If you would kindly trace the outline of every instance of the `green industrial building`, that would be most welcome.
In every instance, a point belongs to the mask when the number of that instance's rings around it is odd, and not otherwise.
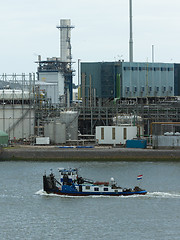
[[[111,99],[142,98],[164,98],[169,97],[180,96],[180,64],[164,63],[150,63],[146,62],[142,63],[136,62],[129,62],[120,61],[116,62],[85,62],[81,63],[81,93],[82,99],[87,106],[87,102],[91,101],[95,101],[95,99],[102,100],[102,102],[107,101],[107,99]]]

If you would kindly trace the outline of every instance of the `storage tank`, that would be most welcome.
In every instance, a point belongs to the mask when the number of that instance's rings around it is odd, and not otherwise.
[[[66,124],[66,139],[69,140],[77,140],[78,138],[78,112],[72,111],[67,111],[65,112],[61,112],[60,115],[60,122]]]
[[[13,89],[0,89],[0,100],[26,100],[33,99],[34,95],[35,94],[28,92],[30,91],[25,90],[25,91]]]
[[[59,118],[55,118],[48,121],[48,119],[44,126],[44,133],[45,137],[50,137],[50,140],[52,144],[57,144],[62,143],[60,144],[66,143],[67,140],[77,140],[78,138],[78,112],[71,111],[67,111],[65,112],[61,112]]]
[[[141,125],[143,124],[143,120],[141,116],[134,115],[122,114],[121,115],[115,116],[113,119],[113,125],[119,126],[123,124],[134,125]]]
[[[51,144],[62,144],[66,143],[66,125],[61,123],[59,119],[55,119],[49,122],[45,123],[44,128],[44,133],[45,137],[49,137],[50,139]]]
[[[7,146],[8,144],[8,138],[9,138],[7,133],[4,132],[0,130],[0,146]]]

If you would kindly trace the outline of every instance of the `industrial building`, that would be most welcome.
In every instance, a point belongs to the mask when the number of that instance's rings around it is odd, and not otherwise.
[[[3,74],[0,78],[0,130],[4,131],[4,132],[8,133],[10,140],[23,139],[28,139],[34,135],[35,121],[35,111],[34,107],[36,95],[34,90],[34,77],[32,74],[26,75],[25,74],[19,75],[7,75]]]
[[[37,80],[35,74],[24,75],[26,74],[18,75],[17,74],[9,75],[3,74],[0,78],[0,129],[8,134],[8,138],[10,142],[35,142],[35,137],[50,137],[50,142],[55,144],[64,143],[69,140],[73,141],[77,139],[78,129],[78,112],[71,111],[69,110],[73,95],[72,86],[72,79],[73,75],[71,49],[71,31],[74,27],[71,25],[71,21],[68,19],[62,19],[57,27],[60,31],[60,56],[56,57],[48,58],[44,61],[41,60],[41,56],[38,57],[38,62]]]
[[[27,75],[21,74],[23,75],[4,75],[0,76],[0,130],[7,133],[9,142],[14,143],[18,142],[25,143],[34,143],[36,138],[40,136],[43,137],[50,137],[50,143],[55,144],[61,143],[65,143],[69,140],[76,140],[78,137],[78,112],[71,111],[65,107],[62,108],[60,104],[54,105],[51,100],[53,99],[48,97],[47,93],[52,93],[51,97],[53,97],[54,85],[52,84],[40,84],[40,82],[35,79],[35,74],[31,74]]]
[[[140,137],[149,136],[158,131],[156,130],[150,131],[151,122],[179,122],[180,118],[180,104],[179,100],[180,92],[180,64],[162,63],[144,63],[119,61],[117,62],[81,62],[81,86],[82,108],[79,118],[79,130],[83,133],[95,134],[95,126],[119,126],[124,124],[124,122],[131,119],[136,126],[142,125],[145,131],[136,135]]]
[[[72,66],[71,43],[71,31],[74,27],[71,25],[71,21],[68,19],[61,19],[60,21],[60,25],[56,27],[60,30],[60,57],[55,57],[47,58],[47,60],[42,60],[40,55],[38,58],[38,69],[37,73],[38,75],[38,79],[40,83],[40,87],[43,91],[44,88],[42,87],[44,87],[42,83],[46,83],[47,87],[49,83],[53,87],[54,84],[53,92],[49,89],[48,91],[46,87],[47,92],[47,96],[51,99],[51,102],[55,104],[59,104],[59,103],[63,106],[69,106],[72,101],[73,94],[72,89],[72,81],[73,73]]]
[[[149,100],[153,100],[158,97],[159,98],[165,98],[177,96],[180,96],[179,81],[180,83],[180,68],[178,64],[164,63],[149,63],[129,62],[120,61],[116,62],[107,62],[81,63],[81,73],[82,77],[81,90],[82,98],[86,106],[89,101],[91,105],[96,102],[97,98],[102,102],[107,102],[107,99],[111,99],[144,98],[149,98]]]
[[[34,143],[37,137],[45,137],[52,144],[64,144],[84,141],[85,139],[91,142],[98,138],[98,144],[125,144],[125,140],[136,138],[147,138],[151,144],[151,136],[156,135],[160,136],[167,132],[173,132],[173,135],[180,131],[180,64],[148,62],[133,62],[133,56],[132,52],[133,48],[132,33],[130,37],[130,62],[121,61],[111,62],[79,62],[81,71],[78,72],[78,98],[74,103],[73,100],[73,85],[72,81],[74,73],[72,66],[71,43],[71,30],[74,28],[69,19],[62,19],[57,27],[60,31],[60,55],[42,60],[40,55],[38,59],[37,79],[35,74],[9,75],[0,75],[0,130],[7,133],[10,142],[20,141]],[[159,123],[163,123],[161,129]],[[174,123],[178,123],[171,129]]]

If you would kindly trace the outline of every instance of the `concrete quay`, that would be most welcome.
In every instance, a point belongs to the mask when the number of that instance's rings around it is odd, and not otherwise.
[[[122,148],[102,147],[82,148],[70,147],[66,147],[62,148],[58,146],[30,146],[25,145],[21,146],[17,146],[5,148],[2,148],[0,154],[0,160],[3,161],[14,160],[19,161],[17,160],[42,161],[180,161],[180,149],[142,149]]]

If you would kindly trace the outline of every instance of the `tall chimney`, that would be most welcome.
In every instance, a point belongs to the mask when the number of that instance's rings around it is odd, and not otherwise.
[[[132,25],[132,0],[129,0],[129,10],[130,24],[130,32],[129,47],[129,62],[133,62],[133,40]]]
[[[64,62],[71,62],[71,57],[72,59],[71,52],[71,29],[75,28],[72,25],[71,27],[71,23],[70,19],[61,19],[60,21],[60,25],[56,27],[60,30],[60,51],[61,61]]]

